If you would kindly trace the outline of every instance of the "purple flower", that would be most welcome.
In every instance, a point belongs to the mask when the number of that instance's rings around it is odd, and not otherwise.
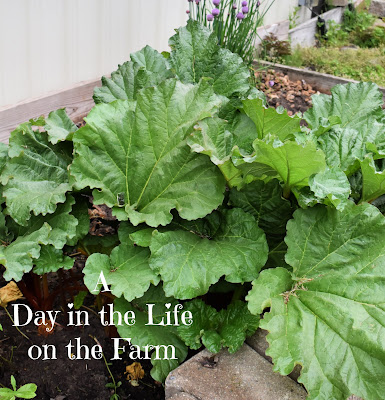
[[[234,3],[232,7],[235,11],[237,9],[237,5]]]
[[[198,6],[200,2],[200,0],[197,0],[195,2]]]
[[[190,14],[190,10],[186,10],[186,14]]]
[[[219,15],[220,11],[219,9],[215,8],[212,10],[212,14],[214,17]]]
[[[249,8],[247,6],[243,6],[245,7],[242,7],[242,12],[243,14],[247,14],[249,12]]]
[[[245,16],[244,14],[240,12],[240,13],[237,14],[236,17],[238,20],[242,20],[246,17]]]
[[[209,21],[213,21],[214,17],[212,14],[208,14],[207,16],[207,20]]]
[[[258,1],[256,5],[258,8],[261,4],[260,1]]]
[[[248,2],[246,1],[242,1],[242,6],[244,7],[248,5]]]
[[[275,82],[272,80],[269,81],[269,86],[272,87],[275,85]]]
[[[213,4],[216,6],[219,6],[220,2],[220,0],[213,0]]]

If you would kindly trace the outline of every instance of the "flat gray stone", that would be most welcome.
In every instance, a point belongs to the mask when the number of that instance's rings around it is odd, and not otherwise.
[[[385,16],[385,0],[372,0],[369,10],[369,12],[373,14],[379,16],[377,17],[384,18]]]
[[[198,400],[197,398],[191,395],[184,392],[180,392],[170,398],[169,400]]]
[[[165,386],[166,400],[173,399],[181,393],[189,395],[201,400],[305,400],[307,393],[302,387],[291,379],[274,372],[271,364],[245,343],[242,348],[234,354],[230,354],[225,350],[214,356],[206,350],[201,352],[170,373],[166,380]]]

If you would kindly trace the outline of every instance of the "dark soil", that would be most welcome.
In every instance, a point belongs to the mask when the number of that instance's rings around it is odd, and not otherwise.
[[[105,327],[101,325],[94,296],[88,294],[83,303],[81,310],[87,312],[89,319],[89,326],[68,326],[66,304],[73,302],[73,297],[83,288],[81,271],[84,266],[86,257],[80,253],[76,258],[74,266],[70,271],[62,271],[61,274],[52,273],[47,276],[50,293],[58,293],[52,302],[44,302],[34,297],[34,293],[27,294],[31,301],[21,300],[9,304],[7,309],[13,317],[13,304],[27,304],[33,311],[46,308],[60,311],[52,334],[44,335],[44,329],[37,327],[33,322],[19,328],[30,340],[25,339],[15,328],[4,309],[0,306],[0,320],[3,330],[0,334],[0,384],[6,387],[10,387],[11,374],[15,377],[18,387],[27,383],[34,383],[38,386],[36,400],[108,400],[114,392],[105,386],[113,381],[103,359],[70,360],[66,346],[70,341],[75,344],[75,338],[80,338],[81,343],[91,348],[98,343],[101,345],[110,370],[116,382],[122,382],[117,391],[121,400],[129,399],[138,400],[164,400],[164,389],[162,384],[153,380],[149,374],[152,367],[150,360],[130,359],[127,353],[123,353],[120,360],[110,361],[113,356],[113,344],[112,337],[118,337],[115,327]],[[117,223],[107,207],[90,206],[89,212],[90,220],[90,235],[103,236],[116,233]],[[57,360],[34,360],[28,357],[28,349],[33,345],[54,345],[57,351]],[[127,380],[126,367],[136,361],[140,363],[145,373],[138,386],[134,386]],[[18,285],[23,290],[23,283],[31,283],[37,277],[27,273]],[[2,277],[5,268],[0,267],[0,288],[7,284]],[[21,321],[27,321],[27,310],[22,306]],[[113,301],[108,298],[102,298],[105,304]]]
[[[99,360],[72,360],[68,358],[66,345],[71,341],[75,345],[75,338],[80,338],[81,342],[90,348],[96,344],[95,337],[102,347],[112,373],[117,383],[121,381],[122,385],[118,390],[121,399],[159,400],[164,399],[164,391],[162,385],[154,381],[150,375],[151,364],[149,360],[134,360],[129,358],[127,354],[122,354],[122,360],[109,363],[113,355],[113,343],[109,336],[119,337],[114,329],[109,332],[100,323],[99,316],[94,314],[89,307],[89,326],[68,327],[65,317],[66,313],[61,310],[52,334],[44,336],[33,323],[19,328],[30,340],[25,339],[16,329],[3,309],[0,310],[0,321],[3,327],[3,332],[0,332],[0,383],[5,386],[10,387],[10,377],[14,374],[18,386],[28,383],[34,383],[38,385],[37,400],[81,400],[85,399],[102,400],[108,400],[113,392],[105,387],[106,384],[112,382],[103,359]],[[55,346],[57,350],[57,360],[33,360],[28,357],[28,349],[33,345],[41,346],[45,344]],[[127,366],[136,361],[140,362],[145,372],[144,378],[139,381],[139,386],[135,387],[128,382],[124,373]],[[21,321],[26,321],[27,314],[22,307]],[[10,303],[7,308],[13,317],[13,308]],[[12,304],[27,304],[24,300]],[[1,287],[5,282],[0,282]]]

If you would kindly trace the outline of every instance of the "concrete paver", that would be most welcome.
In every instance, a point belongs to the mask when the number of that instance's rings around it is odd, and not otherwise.
[[[271,364],[245,343],[242,348],[235,354],[229,354],[226,349],[215,356],[215,364],[212,363],[212,354],[205,350],[195,356],[170,373],[165,383],[166,399],[171,399],[179,393],[186,393],[200,400],[306,400],[306,392],[302,387],[291,379],[273,372]]]

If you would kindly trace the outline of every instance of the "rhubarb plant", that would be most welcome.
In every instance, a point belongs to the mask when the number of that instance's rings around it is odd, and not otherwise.
[[[170,53],[159,53],[148,46],[135,54],[94,91],[95,105],[79,130],[62,110],[21,125],[11,134],[9,146],[0,146],[0,165],[3,203],[0,218],[1,245],[0,258],[6,280],[21,281],[25,273],[45,274],[72,267],[71,250],[80,248],[88,257],[83,271],[85,284],[92,294],[98,295],[101,271],[113,296],[115,311],[136,311],[136,324],[117,324],[118,333],[139,347],[174,345],[176,358],[165,360],[152,354],[152,377],[160,382],[187,357],[188,348],[196,350],[203,346],[215,353],[225,348],[234,353],[259,326],[269,332],[267,339],[275,370],[287,376],[297,364],[303,368],[299,380],[306,387],[308,398],[345,400],[351,393],[369,400],[385,399],[382,383],[385,378],[385,216],[385,117],[381,93],[373,83],[337,85],[330,95],[313,96],[313,107],[302,116],[290,117],[286,111],[267,108],[263,94],[249,84],[249,72],[238,56],[218,47],[216,35],[192,20],[170,39]],[[89,237],[88,201],[109,207],[118,227],[118,236]],[[165,311],[178,303],[191,312],[193,323],[187,326],[160,326]],[[154,304],[154,326],[146,324],[148,303]]]

